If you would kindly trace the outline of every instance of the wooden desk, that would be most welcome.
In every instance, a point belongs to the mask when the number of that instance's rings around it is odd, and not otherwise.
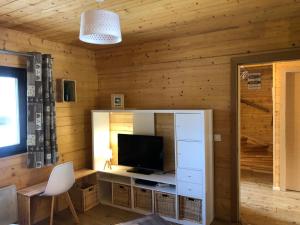
[[[44,192],[47,184],[47,180],[46,182],[41,183],[19,190],[18,191],[18,215],[19,221],[18,221],[20,225],[31,225],[31,214],[31,198],[40,194]],[[78,180],[97,173],[97,171],[88,169],[82,169],[75,171],[75,177],[76,181]]]

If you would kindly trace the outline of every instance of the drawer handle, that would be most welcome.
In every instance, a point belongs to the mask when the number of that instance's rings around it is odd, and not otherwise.
[[[143,192],[146,192],[146,189],[139,189]]]
[[[91,187],[87,190],[90,192],[94,190],[94,187]]]
[[[192,189],[190,188],[188,188],[188,191],[192,191]]]
[[[193,176],[189,175],[187,176],[190,178]]]
[[[162,194],[162,197],[170,197],[166,194]]]
[[[119,188],[121,189],[125,189],[123,188],[125,187],[120,185]]]
[[[195,199],[191,198],[188,198],[189,201],[193,201],[194,203]]]

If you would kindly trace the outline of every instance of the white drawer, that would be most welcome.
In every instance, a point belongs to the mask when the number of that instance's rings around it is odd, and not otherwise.
[[[203,143],[199,142],[178,141],[177,144],[177,156],[178,166],[179,168],[188,169],[200,170],[204,168],[204,150]]]
[[[198,184],[203,184],[203,176],[202,171],[189,170],[183,169],[177,169],[177,180],[187,182]]]
[[[178,187],[178,194],[184,196],[196,198],[198,198],[202,199],[203,195],[203,185],[201,184],[197,184],[185,182],[178,181],[180,182],[177,183]]]

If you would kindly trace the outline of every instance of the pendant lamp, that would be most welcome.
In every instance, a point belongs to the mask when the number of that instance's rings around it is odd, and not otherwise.
[[[79,39],[84,42],[94,44],[105,45],[110,44],[114,44],[118,43],[122,41],[119,16],[115,13],[111,11],[104,10],[98,9],[92,9],[94,10],[89,10],[82,13],[81,15],[80,32]]]

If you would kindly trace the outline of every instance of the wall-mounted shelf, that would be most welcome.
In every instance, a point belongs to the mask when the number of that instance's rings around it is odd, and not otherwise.
[[[76,102],[77,95],[76,88],[76,81],[74,80],[61,79],[57,79],[56,82],[56,98],[57,102]]]

